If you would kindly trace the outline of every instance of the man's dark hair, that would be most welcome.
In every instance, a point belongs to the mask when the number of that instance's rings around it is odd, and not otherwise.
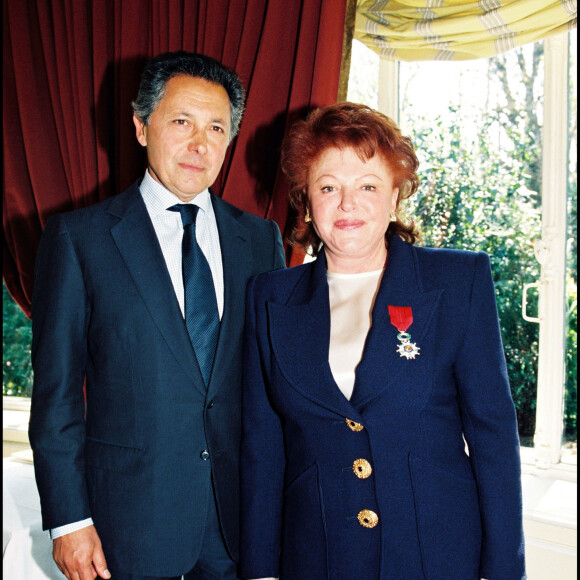
[[[161,54],[151,59],[146,65],[141,76],[140,86],[137,98],[132,103],[134,115],[147,126],[151,115],[165,95],[166,84],[173,76],[184,75],[199,78],[221,85],[227,92],[231,108],[231,130],[230,139],[234,138],[238,132],[244,110],[245,94],[240,79],[234,71],[208,56],[182,51]]]

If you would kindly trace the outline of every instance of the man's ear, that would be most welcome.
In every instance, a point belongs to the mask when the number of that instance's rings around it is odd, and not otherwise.
[[[133,120],[136,130],[136,137],[138,141],[143,147],[147,147],[147,136],[146,138],[147,129],[146,125],[135,115],[133,115]]]

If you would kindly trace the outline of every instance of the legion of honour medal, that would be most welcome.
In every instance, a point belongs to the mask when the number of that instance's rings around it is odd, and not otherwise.
[[[412,309],[409,307],[393,306],[389,305],[388,308],[391,322],[396,328],[399,331],[397,337],[400,343],[397,347],[397,351],[401,357],[404,357],[408,359],[413,359],[420,354],[419,351],[420,349],[415,343],[411,342],[411,335],[405,331],[411,326],[413,320]]]

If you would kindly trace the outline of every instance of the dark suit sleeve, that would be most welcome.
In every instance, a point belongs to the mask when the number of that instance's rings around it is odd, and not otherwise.
[[[248,285],[244,353],[244,375],[242,409],[241,482],[241,534],[240,557],[241,573],[243,578],[278,577],[282,511],[284,462],[284,447],[280,419],[271,406],[267,392],[269,360],[259,345],[267,343],[266,331],[257,319],[264,321],[265,300],[260,300],[255,289],[256,278]]]
[[[87,353],[87,328],[90,310],[81,270],[63,216],[56,216],[49,221],[43,234],[36,259],[35,282],[32,303],[32,360],[34,375],[29,431],[29,436],[34,455],[35,473],[41,501],[44,529],[57,527],[90,517],[85,479],[84,454],[85,431],[83,386]]]
[[[525,577],[519,444],[516,414],[511,396],[502,344],[489,258],[486,254],[479,253],[476,258],[472,285],[469,318],[455,368],[465,437],[468,444],[471,462],[477,482],[483,530],[483,541],[480,576],[489,580],[519,580]]]

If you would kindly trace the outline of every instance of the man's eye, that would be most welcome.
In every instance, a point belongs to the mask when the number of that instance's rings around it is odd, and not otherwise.
[[[187,124],[187,120],[183,119],[176,119],[174,122],[179,125],[185,125]]]
[[[218,125],[214,125],[213,127],[212,125],[212,131],[223,133],[224,133],[224,128]]]

